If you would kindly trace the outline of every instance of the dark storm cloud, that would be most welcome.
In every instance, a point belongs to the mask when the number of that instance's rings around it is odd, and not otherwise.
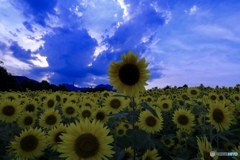
[[[86,29],[77,30],[73,30],[60,28],[56,28],[53,35],[47,35],[43,38],[45,42],[43,49],[40,50],[41,55],[47,56],[47,60],[49,64],[49,68],[46,69],[50,72],[54,72],[55,73],[51,80],[57,81],[57,77],[68,77],[69,79],[83,77],[87,76],[88,72],[88,65],[91,61],[91,57],[97,44],[96,40],[90,37]]]
[[[14,57],[15,57],[20,60],[26,63],[30,63],[28,62],[27,61],[32,57],[30,56],[31,52],[30,50],[26,50],[24,49],[20,46],[19,46],[17,42],[12,42],[10,46],[9,47],[9,51],[10,49],[13,53]]]
[[[31,19],[32,17],[34,18],[34,22],[42,26],[46,26],[45,20],[48,19],[48,14],[55,14],[54,6],[55,7],[57,3],[57,0],[20,0],[11,0],[11,4],[16,8],[22,11],[23,15]]]

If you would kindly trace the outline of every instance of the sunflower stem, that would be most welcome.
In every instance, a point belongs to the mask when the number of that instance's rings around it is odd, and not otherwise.
[[[132,113],[132,127],[134,131],[135,125],[135,108],[134,95],[131,99]],[[133,147],[133,160],[135,160],[136,154],[136,150],[134,145]]]

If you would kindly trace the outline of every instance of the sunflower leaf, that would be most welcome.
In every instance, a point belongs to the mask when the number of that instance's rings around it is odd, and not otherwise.
[[[155,110],[150,106],[148,104],[144,102],[142,102],[141,105],[143,107],[147,110],[151,112],[155,117],[159,118]]]
[[[111,116],[115,118],[120,118],[128,115],[130,113],[125,113],[124,111],[124,113],[110,114],[106,116]]]
[[[117,160],[120,160],[124,158],[126,152],[125,151],[121,151],[118,155],[118,156]]]
[[[226,141],[229,141],[229,139],[224,136],[220,135],[218,135],[218,137]]]

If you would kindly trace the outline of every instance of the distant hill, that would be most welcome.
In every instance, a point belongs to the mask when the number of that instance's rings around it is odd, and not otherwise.
[[[66,88],[67,89],[71,91],[84,91],[82,92],[90,91],[105,90],[114,91],[113,88],[113,86],[106,84],[102,84],[95,86],[97,87],[91,88],[87,87],[79,88],[75,86],[72,84],[61,84],[64,85]],[[12,76],[15,77],[18,86],[21,85],[22,82],[35,84],[39,84],[41,83],[35,80],[30,79],[24,76]]]
[[[103,90],[114,91],[113,88],[113,86],[106,84],[102,84],[95,86],[97,87],[92,88],[82,87],[84,88],[79,88],[75,86],[72,84],[64,84],[67,89],[73,91],[92,91]]]
[[[16,80],[18,85],[20,85],[23,81],[35,83],[39,83],[39,82],[28,78],[24,76],[13,76]]]

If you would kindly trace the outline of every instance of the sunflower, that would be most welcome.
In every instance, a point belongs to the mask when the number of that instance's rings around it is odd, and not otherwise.
[[[43,106],[47,109],[54,108],[57,104],[56,97],[54,95],[51,95],[47,96],[47,97],[44,101]]]
[[[110,97],[106,98],[106,99],[103,105],[104,105],[109,112],[114,113],[112,114],[118,113],[123,110],[123,109],[127,107],[127,101],[123,99],[125,98],[120,97]]]
[[[189,127],[189,129],[195,125],[194,120],[194,115],[188,110],[181,108],[180,108],[174,112],[173,117],[173,121],[177,126],[177,128],[181,128],[181,129],[183,128],[188,129]]]
[[[18,117],[21,112],[22,108],[18,101],[15,101],[5,100],[1,102],[0,103],[0,120],[7,123],[11,123],[17,120]]]
[[[121,62],[112,62],[108,70],[110,82],[114,87],[114,88],[128,96],[133,96],[139,93],[139,91],[143,91],[145,90],[144,85],[147,85],[146,81],[150,78],[149,71],[146,69],[148,65],[148,63],[146,63],[145,58],[141,58],[138,62],[138,56],[137,54],[133,54],[130,50],[128,54],[124,54],[121,56],[122,60]]]
[[[194,97],[195,98],[199,96],[200,92],[200,90],[199,89],[195,87],[192,87],[187,89],[187,94],[188,92],[189,97]]]
[[[213,101],[214,101],[218,100],[218,96],[217,93],[213,92],[210,92],[208,95],[209,99]]]
[[[18,94],[13,92],[6,92],[2,97],[2,99],[10,100],[11,101],[19,99],[18,98]]]
[[[76,117],[79,111],[79,109],[76,104],[77,103],[67,102],[62,105],[62,110],[61,108],[63,116],[67,118]]]
[[[161,142],[168,148],[172,147],[172,145],[173,147],[175,143],[173,139],[171,138],[162,138]]]
[[[126,134],[127,129],[124,127],[124,123],[120,123],[116,128],[116,135],[118,136],[122,136]]]
[[[46,137],[44,132],[40,129],[34,128],[36,129],[30,128],[22,131],[22,133],[18,136],[16,136],[14,140],[10,142],[10,146],[12,150],[13,154],[15,154],[15,157],[18,157],[24,160],[25,159],[35,159],[43,154],[43,150],[47,147],[47,142]]]
[[[124,154],[120,159],[120,160],[124,160],[131,159],[134,157],[134,151],[132,147],[129,147],[124,149]]]
[[[50,146],[53,151],[58,151],[58,147],[60,142],[62,142],[61,137],[60,139],[60,135],[63,135],[61,134],[66,133],[67,126],[63,125],[64,124],[59,124],[59,125],[49,131],[48,132],[48,141]]]
[[[209,107],[207,117],[209,118],[208,122],[210,122],[217,130],[218,131],[228,130],[233,122],[233,116],[229,110],[229,109],[225,107],[223,103],[220,102],[210,103],[210,109]]]
[[[237,148],[237,146],[232,149],[232,152],[237,152],[239,157],[240,155],[240,142]],[[239,160],[238,157],[231,157],[235,160]]]
[[[81,107],[79,111],[80,119],[84,119],[87,118],[92,119],[93,115],[93,109],[92,109],[89,107]]]
[[[109,117],[110,116],[106,116],[109,114],[109,111],[104,107],[100,108],[97,108],[94,112],[93,118],[100,121],[100,122],[104,123],[108,121]]]
[[[34,100],[28,100],[27,102],[23,104],[23,110],[30,112],[36,112],[37,110],[38,105],[36,101]]]
[[[200,153],[201,160],[216,160],[219,158],[216,156],[212,157],[210,156],[210,152],[213,151],[212,148],[211,144],[209,143],[206,137],[201,138],[201,140],[198,136],[197,138],[197,143]]]
[[[35,114],[32,112],[25,111],[25,113],[24,111],[20,117],[19,117],[17,122],[19,127],[22,128],[29,128],[34,126],[35,124],[36,118],[36,114]]]
[[[188,129],[179,129],[176,133],[177,137],[179,141],[186,142],[188,140],[188,136],[192,134],[192,130]]]
[[[231,152],[236,146],[231,142],[225,142],[224,145],[224,149],[225,147],[226,151]]]
[[[42,127],[48,129],[52,128],[56,126],[60,123],[61,119],[61,115],[58,113],[59,112],[53,109],[48,109],[40,116],[39,125]]]
[[[90,100],[90,97],[86,97],[88,98],[84,98],[82,102],[80,102],[81,107],[83,107],[94,108],[95,104],[94,105],[93,101]]]
[[[110,130],[105,127],[104,128],[104,124],[94,120],[91,123],[88,118],[78,123],[74,124],[72,123],[68,126],[67,131],[67,132],[62,134],[60,137],[62,141],[62,142],[59,143],[58,150],[61,154],[60,157],[70,159],[87,159],[91,160],[96,159],[104,159],[106,160],[114,154],[113,148],[114,147],[110,145],[113,141],[113,137],[107,134],[109,134]]]
[[[163,119],[160,111],[158,110],[156,110],[156,112],[158,116],[158,118],[153,115],[152,113],[147,110],[142,112],[141,112],[139,116],[139,127],[149,133],[153,133],[161,131],[163,128]]]
[[[158,154],[158,153],[157,149],[154,148],[153,150],[149,150],[149,149],[146,151],[142,157],[142,160],[160,160],[161,158]]]
[[[161,110],[166,111],[168,111],[172,109],[172,100],[168,99],[164,100],[159,101]]]

